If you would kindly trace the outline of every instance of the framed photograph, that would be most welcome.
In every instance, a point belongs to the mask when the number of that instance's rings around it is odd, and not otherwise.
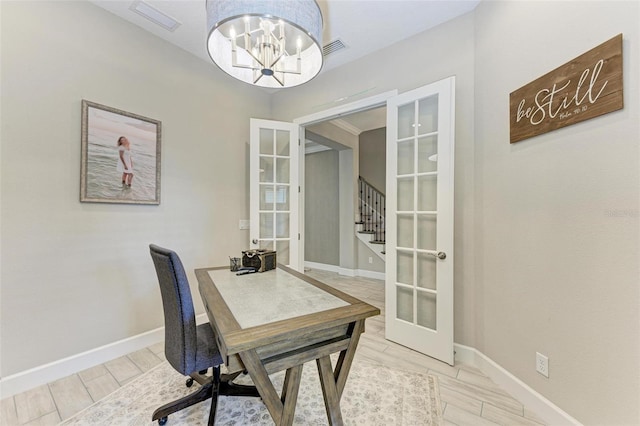
[[[161,122],[156,120],[84,100],[82,100],[81,151],[81,169],[80,202],[143,204],[160,204],[161,134]]]

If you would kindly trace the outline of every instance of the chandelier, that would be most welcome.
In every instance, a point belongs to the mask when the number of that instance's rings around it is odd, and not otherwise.
[[[323,59],[321,46],[322,16],[317,3],[313,0],[206,0],[208,34],[207,47],[210,56],[216,65],[228,74],[244,82],[261,87],[276,88],[297,86],[314,78],[320,71]]]

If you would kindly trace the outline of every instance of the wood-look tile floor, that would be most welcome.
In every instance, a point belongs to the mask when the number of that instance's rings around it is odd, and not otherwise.
[[[445,424],[450,425],[525,425],[538,426],[543,423],[537,416],[501,389],[480,371],[471,366],[460,364],[453,367],[384,339],[384,282],[376,279],[346,277],[330,272],[315,270],[306,270],[307,274],[371,304],[379,308],[383,314],[366,320],[366,331],[361,337],[356,356],[361,359],[409,371],[426,372],[438,376]],[[70,376],[0,401],[0,426],[24,425],[54,425],[87,407],[150,369],[164,360],[164,343],[159,343]]]

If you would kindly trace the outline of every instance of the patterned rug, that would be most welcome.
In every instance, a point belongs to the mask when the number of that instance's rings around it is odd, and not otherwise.
[[[356,360],[352,366],[341,401],[342,414],[345,425],[381,425],[428,426],[442,424],[442,412],[437,377],[429,375],[396,370],[363,361]],[[195,383],[190,389],[185,386],[185,378],[164,362],[61,424],[66,425],[152,425],[151,417],[154,410],[166,402],[172,401],[197,390],[199,385]],[[305,364],[295,414],[294,425],[328,425],[316,364],[312,362]],[[259,398],[232,397],[220,396],[218,403],[216,425],[273,425],[270,414]],[[169,416],[167,426],[180,425],[207,425],[210,404],[210,399]],[[277,391],[283,387],[284,371],[271,376]],[[236,379],[236,383],[249,382],[248,376]]]

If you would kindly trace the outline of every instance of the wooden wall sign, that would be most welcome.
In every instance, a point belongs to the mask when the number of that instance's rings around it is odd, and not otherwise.
[[[622,33],[515,91],[510,94],[510,144],[557,129],[584,121],[623,108]]]

